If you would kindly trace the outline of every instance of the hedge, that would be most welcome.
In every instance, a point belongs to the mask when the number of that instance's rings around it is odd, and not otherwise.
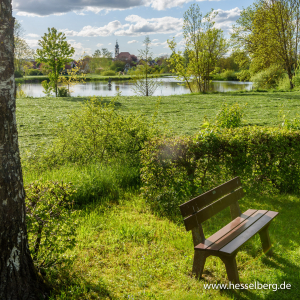
[[[299,193],[300,187],[300,131],[279,128],[257,127],[250,126],[231,129],[223,129],[217,128],[201,130],[196,136],[188,137],[156,138],[147,143],[146,147],[141,153],[142,164],[141,177],[143,184],[142,193],[153,209],[169,214],[175,214],[179,212],[178,206],[184,202],[236,176],[240,176],[246,192],[261,191],[274,191],[284,193]]]

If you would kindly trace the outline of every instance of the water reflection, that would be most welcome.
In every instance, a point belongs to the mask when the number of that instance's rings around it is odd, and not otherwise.
[[[112,81],[110,85],[109,83],[104,81],[98,81],[94,82],[88,82],[84,84],[79,84],[72,86],[72,96],[90,96],[94,95],[99,96],[113,96],[119,93],[125,96],[130,96],[135,95],[132,89],[133,83],[132,81]],[[160,79],[162,83],[157,89],[154,94],[154,96],[165,96],[179,94],[186,94],[190,93],[189,89],[180,82],[173,77],[165,77]],[[224,92],[242,90],[252,90],[252,83],[248,82],[238,82],[234,81],[230,82],[218,81],[214,81],[212,85],[212,90],[215,91]],[[43,89],[40,83],[26,83],[21,85],[21,87],[25,93],[29,96],[38,97],[44,97]]]

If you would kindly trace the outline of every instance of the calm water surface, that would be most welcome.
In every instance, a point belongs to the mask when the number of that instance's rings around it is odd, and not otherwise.
[[[108,82],[102,81],[95,81],[93,82],[88,82],[84,84],[79,84],[72,86],[71,90],[74,91],[70,94],[73,96],[90,96],[94,95],[99,96],[114,96],[120,91],[122,96],[130,96],[135,95],[132,89],[133,84],[132,81],[112,81],[111,87],[108,86]],[[177,81],[174,77],[165,77],[160,79],[162,82],[161,86],[158,87],[153,96],[164,96],[180,94],[186,94],[191,93],[187,87],[181,85],[181,82]],[[252,82],[241,82],[231,81],[227,82],[221,81],[213,81],[213,91],[223,92],[243,90],[252,90]],[[44,97],[43,89],[40,83],[25,83],[20,85],[22,89],[28,96],[37,97]]]

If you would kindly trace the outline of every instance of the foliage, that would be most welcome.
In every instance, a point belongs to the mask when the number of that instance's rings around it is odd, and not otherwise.
[[[58,87],[58,97],[69,97],[70,95],[67,88],[65,87]]]
[[[51,182],[41,183],[37,181],[30,184],[25,187],[26,195],[26,219],[28,234],[29,248],[35,264],[40,269],[45,269],[64,262],[67,262],[69,258],[64,254],[67,249],[71,249],[75,244],[75,233],[77,222],[75,218],[75,212],[72,208],[72,203],[70,199],[74,192],[72,185],[61,182]]]
[[[26,62],[26,60],[33,59],[35,55],[35,51],[29,47],[29,46],[24,38],[23,39],[24,34],[24,30],[21,24],[18,20],[15,21],[14,30],[14,63],[15,71],[22,72],[22,70]]]
[[[131,113],[124,116],[119,113],[116,107],[115,100],[108,103],[101,99],[91,98],[78,111],[71,113],[66,123],[61,123],[54,129],[56,137],[52,146],[46,151],[42,148],[40,154],[35,153],[32,158],[32,163],[37,164],[36,159],[40,159],[42,164],[49,168],[68,163],[73,163],[84,164],[88,162],[94,161],[102,163],[108,162],[112,159],[120,159],[125,160],[133,165],[139,165],[139,152],[144,146],[144,142],[152,137],[157,131],[155,124],[155,114],[151,122],[141,114],[135,114]]]
[[[115,71],[109,70],[102,72],[102,74],[100,75],[107,76],[115,76],[116,75]]]
[[[230,81],[236,81],[238,80],[237,76],[237,72],[236,72],[233,70],[224,70],[224,71],[218,74],[214,75],[213,76],[213,80]]]
[[[70,85],[71,87],[74,85],[78,83],[85,83],[85,74],[81,74],[79,78],[80,68],[78,67],[74,67],[76,68],[73,68],[67,72],[68,76],[59,76],[58,81],[58,83],[60,83],[63,85],[67,86],[67,90],[65,87],[57,89],[60,91],[58,91],[59,97],[65,97],[69,95],[70,95],[70,93],[74,91],[70,90]],[[63,94],[66,96],[61,96]]]
[[[239,105],[240,104],[236,103],[230,106],[226,103],[224,103],[221,109],[218,113],[216,119],[216,125],[222,128],[235,128],[241,126],[242,122],[242,118],[244,115],[243,110],[244,112],[244,107]]]
[[[142,173],[141,177],[144,185],[142,189],[143,194],[154,210],[170,215],[179,213],[178,205],[206,191],[219,184],[236,176],[240,176],[247,190],[270,190],[274,189],[282,193],[300,193],[300,166],[298,158],[300,154],[300,132],[279,128],[261,128],[249,126],[232,129],[209,128],[201,130],[195,137],[156,138],[149,142],[146,148],[142,150]]]
[[[268,68],[261,71],[252,76],[250,80],[254,83],[254,87],[257,89],[268,89],[275,88],[277,87],[279,82],[283,77],[285,73],[285,72],[280,65],[274,64]]]
[[[236,76],[239,81],[250,81],[251,77],[250,71],[248,70],[241,70],[240,72],[236,73]]]
[[[250,71],[252,76],[259,72],[269,68],[273,65],[276,64],[285,69],[290,81],[290,88],[292,89],[294,85],[292,80],[294,71],[297,61],[297,56],[299,44],[300,13],[299,6],[299,1],[295,0],[262,0],[255,3],[241,12],[241,16],[237,21],[237,26],[234,26],[234,30],[232,38],[236,48],[245,50],[251,57]]]
[[[27,72],[27,76],[44,75],[43,74],[43,73],[37,69],[28,69]]]
[[[41,48],[36,50],[38,57],[37,62],[41,63],[45,63],[49,66],[52,75],[48,77],[53,83],[55,95],[57,96],[58,91],[57,90],[57,86],[60,73],[61,69],[65,67],[65,64],[71,61],[71,57],[75,52],[74,48],[67,43],[65,35],[61,32],[58,33],[54,26],[52,29],[48,28],[48,33],[45,33],[41,40],[40,39],[38,43]]]
[[[22,90],[21,85],[19,82],[16,92],[16,98],[23,98],[27,96],[25,92]]]
[[[22,78],[23,77],[23,73],[24,72],[20,71],[15,70],[14,72],[15,78]]]
[[[110,69],[116,72],[121,72],[119,71],[123,72],[126,64],[124,61],[115,61],[111,64]]]
[[[43,89],[44,89],[43,92],[47,97],[50,97],[51,96],[51,92],[55,91],[54,90],[54,86],[52,81],[49,81],[45,80],[41,82]]]
[[[185,43],[186,52],[188,56],[188,63],[181,51],[176,52],[176,44],[174,39],[171,41],[168,40],[168,45],[172,52],[169,62],[173,72],[177,74],[179,79],[186,82],[191,92],[205,92],[209,90],[210,76],[214,69],[218,60],[226,53],[227,48],[227,44],[221,29],[214,28],[214,23],[213,19],[217,16],[217,12],[212,11],[203,17],[201,13],[198,5],[192,4],[189,9],[184,15],[183,32]],[[193,84],[190,83],[192,80]]]
[[[160,79],[159,81],[156,76],[148,77],[151,71],[150,62],[153,55],[150,50],[151,41],[148,35],[143,42],[145,46],[145,49],[139,51],[139,56],[140,60],[139,64],[136,69],[131,71],[130,74],[134,76],[134,86],[132,89],[135,94],[142,96],[152,96],[157,88],[161,83]]]

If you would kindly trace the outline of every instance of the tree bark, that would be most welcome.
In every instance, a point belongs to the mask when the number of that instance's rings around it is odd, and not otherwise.
[[[45,299],[44,285],[37,274],[29,251],[25,218],[25,195],[23,184],[22,172],[18,144],[18,138],[16,120],[16,105],[15,98],[16,92],[14,74],[14,19],[12,16],[12,9],[11,0],[0,0],[0,300]]]

